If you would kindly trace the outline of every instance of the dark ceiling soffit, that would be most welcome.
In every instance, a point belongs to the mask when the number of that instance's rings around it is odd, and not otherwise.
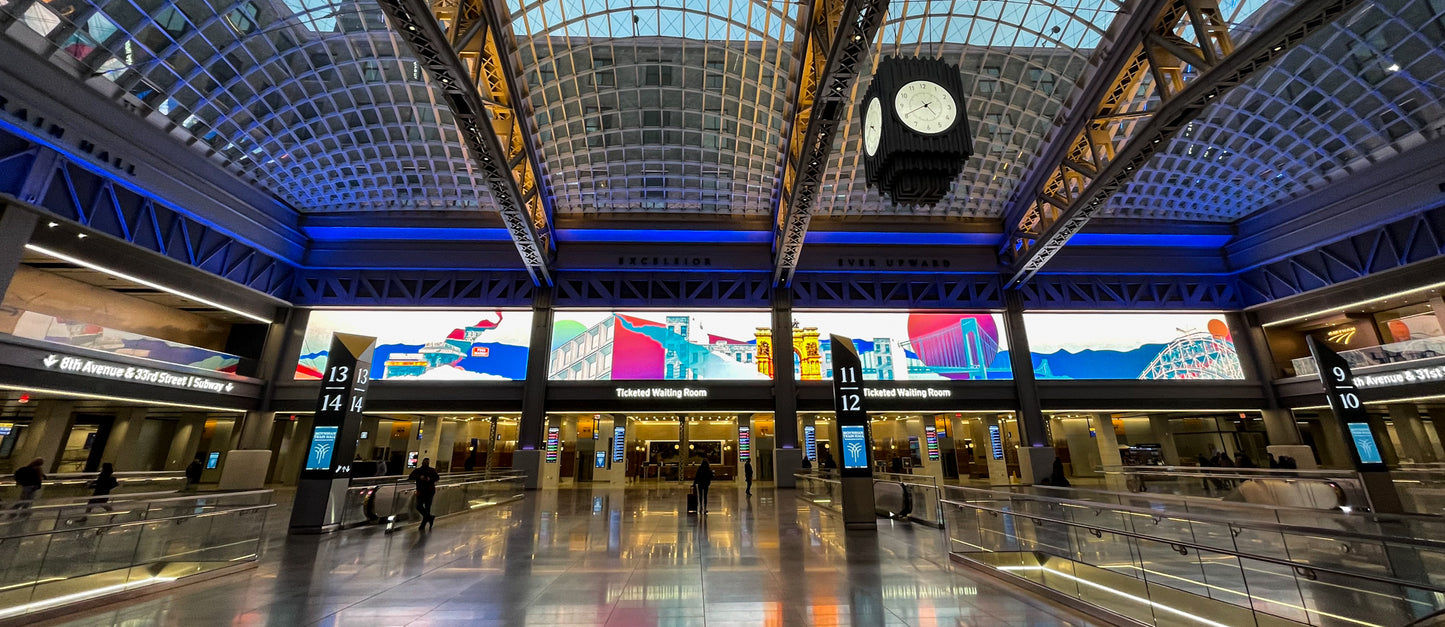
[[[253,247],[292,262],[300,259],[307,240],[297,227],[298,213],[269,193],[255,187],[207,159],[123,105],[110,100],[83,83],[82,79],[42,60],[10,38],[0,36],[0,58],[11,60],[0,67],[0,125],[63,154],[66,158],[196,220],[214,226]]]
[[[782,154],[782,173],[774,193],[773,284],[785,286],[790,284],[799,259],[822,178],[854,84],[866,60],[875,35],[885,16],[889,0],[815,0],[804,6],[808,18],[798,31],[800,40],[794,51],[794,58],[801,69],[794,82],[795,91],[790,95],[791,115]]]
[[[424,0],[379,0],[380,5],[390,18],[399,36],[406,41],[444,94],[463,137],[478,160],[477,167],[483,171],[500,214],[534,283],[545,286],[552,284],[551,233],[538,233],[524,206],[526,199],[505,158],[505,151],[487,113],[488,109],[464,65],[451,45],[431,9]]]
[[[1133,173],[1142,166],[1181,129],[1200,115],[1217,97],[1242,84],[1275,60],[1292,50],[1311,35],[1362,4],[1363,0],[1320,0],[1301,3],[1183,88],[1179,93],[1159,106],[1150,118],[1099,172],[1088,185],[1022,256],[1013,262],[1008,287],[1016,287],[1036,274],[1067,242],[1070,237],[1080,231],[1104,202],[1133,177]],[[1033,198],[1026,196],[1022,201],[1029,202]]]
[[[1309,195],[1276,204],[1237,222],[1239,236],[1225,247],[1226,258],[1232,269],[1245,270],[1282,260],[1336,239],[1396,221],[1407,213],[1441,205],[1445,198],[1445,142],[1433,141],[1329,185]]]
[[[1119,14],[1108,30],[1115,33],[1100,46],[1098,54],[1089,61],[1097,62],[1095,69],[1074,96],[1074,106],[1068,111],[1066,119],[1052,128],[1052,138],[1039,153],[1008,203],[1003,214],[1003,224],[1008,233],[1002,246],[1010,247],[1017,237],[1018,226],[1024,215],[1033,205],[1047,178],[1060,164],[1077,137],[1094,117],[1097,107],[1128,61],[1134,57],[1134,46],[1153,25],[1156,17],[1169,0],[1143,0],[1134,6],[1130,14]]]

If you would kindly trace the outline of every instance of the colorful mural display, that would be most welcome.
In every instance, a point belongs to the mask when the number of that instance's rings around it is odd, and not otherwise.
[[[1044,379],[1231,380],[1244,379],[1243,372],[1230,331],[1221,313],[1107,313],[1025,313],[1024,318],[1036,378]]]
[[[794,312],[793,350],[797,376],[801,380],[832,379],[830,333],[852,338],[863,363],[864,378],[870,380],[1008,380],[1012,378],[1001,315],[985,312],[962,312],[914,311],[845,313],[825,312]]]
[[[531,311],[494,311],[472,310],[435,311],[417,310],[316,310],[311,314],[296,370],[296,380],[318,379],[324,366],[333,331],[377,337],[371,375],[373,379],[452,380],[524,380],[532,318]]]
[[[77,320],[63,318],[31,311],[19,312],[13,334],[20,337],[147,359],[234,374],[240,361],[239,356],[101,326]]]
[[[692,311],[688,312],[620,311],[556,311],[548,366],[551,380],[742,380],[771,378],[770,317],[767,311]]]

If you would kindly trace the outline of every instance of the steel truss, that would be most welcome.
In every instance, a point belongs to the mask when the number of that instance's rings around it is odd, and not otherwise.
[[[529,275],[521,272],[343,270],[326,271],[314,270],[301,273],[296,280],[296,288],[291,300],[299,306],[476,307],[530,307],[536,289]]]
[[[1150,27],[1130,34],[1135,41],[1119,41],[1114,45],[1133,52],[1112,74],[1101,71],[1085,94],[1098,94],[1097,84],[1109,84],[1096,101],[1080,103],[1089,116],[1075,136],[1057,135],[1069,148],[1060,152],[1051,145],[1036,167],[1047,173],[1039,183],[1031,174],[1016,198],[1027,209],[1006,239],[1005,257],[1012,257],[1008,287],[1017,287],[1034,276],[1153,155],[1218,97],[1244,82],[1322,28],[1362,4],[1362,0],[1322,0],[1300,3],[1236,48],[1214,0],[1170,0],[1154,16]],[[1149,110],[1127,110],[1147,77],[1158,104]],[[1192,41],[1179,36],[1186,28],[1193,32]]]
[[[999,274],[951,274],[885,275],[800,274],[791,287],[792,303],[795,308],[937,308],[992,309],[1003,307],[1003,296]]]
[[[1445,206],[1438,206],[1432,209],[1418,212],[1382,226],[1316,246],[1281,259],[1243,270],[1236,274],[1247,305],[1265,303],[1354,279],[1362,278],[1445,254]]]
[[[52,214],[277,298],[286,299],[291,293],[295,270],[291,265],[256,249],[211,226],[186,216],[159,201],[79,164],[50,148],[4,133],[0,137],[0,192]]]
[[[1246,305],[1234,277],[1189,275],[1169,276],[1111,276],[1039,275],[1019,288],[1025,307],[1029,309],[1092,309],[1119,310],[1123,309],[1236,310]]]
[[[800,61],[787,142],[783,152],[783,171],[774,194],[774,285],[786,286],[791,283],[835,138],[855,82],[865,62],[875,35],[885,16],[889,0],[814,0],[801,6],[807,19],[801,19],[794,57]]]
[[[551,224],[551,200],[532,138],[524,89],[515,72],[510,30],[500,21],[501,11],[484,0],[439,0],[431,6],[424,0],[378,0],[402,38],[406,40],[426,68],[442,88],[463,136],[485,174],[498,209],[535,284],[551,285],[553,281],[552,259],[555,247]]]

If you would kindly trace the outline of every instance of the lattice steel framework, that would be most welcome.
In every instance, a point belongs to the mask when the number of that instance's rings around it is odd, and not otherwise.
[[[781,144],[790,51],[784,43],[790,39],[795,19],[790,3],[780,0],[719,0],[690,4],[666,0],[513,0],[509,6],[519,41],[521,69],[529,85],[545,165],[552,180],[557,214],[577,217],[604,214],[702,214],[767,216],[778,163],[772,156]]]
[[[491,198],[522,258],[523,264],[538,285],[552,285],[553,279],[551,266],[555,243],[552,234],[548,192],[524,123],[523,94],[512,72],[512,61],[504,53],[510,44],[492,9],[478,0],[461,0],[461,4],[446,2],[430,5],[424,0],[380,0],[382,7],[435,81],[440,84],[464,137],[491,192]]]
[[[265,188],[302,211],[479,209],[490,205],[443,95],[429,83],[417,61],[402,49],[373,0],[66,0],[59,2],[13,0],[0,7],[0,28],[79,76],[92,86],[191,144],[199,152]]]
[[[1360,0],[1317,0],[1292,6],[1274,5],[1270,16],[1258,15],[1249,21],[1267,26],[1231,31],[1222,11],[1214,0],[1170,0],[1147,27],[1136,34],[1132,55],[1116,75],[1098,74],[1093,80],[1108,80],[1111,86],[1097,102],[1080,102],[1090,121],[1075,137],[1059,136],[1069,146],[1056,162],[1038,164],[1047,175],[1038,189],[1020,189],[1018,198],[1027,210],[1006,238],[1006,256],[1012,257],[1009,285],[1015,287],[1035,274],[1151,157],[1217,99],[1263,71],[1265,67],[1358,6]]]
[[[1103,214],[1128,217],[1234,221],[1270,205],[1315,191],[1423,143],[1440,140],[1445,126],[1445,3],[1428,0],[1380,0],[1335,23],[1283,57],[1255,79],[1226,95],[1181,133],[1109,201]]]
[[[1108,309],[1117,310],[1140,309],[1231,310],[1243,308],[1245,302],[1233,276],[1145,276],[1039,275],[1019,288],[1024,306],[1030,309]]]
[[[898,208],[882,200],[875,191],[867,188],[863,174],[861,128],[849,122],[835,137],[835,156],[831,158],[814,214],[841,217],[868,215],[921,215],[947,219],[995,218],[1003,214],[1005,203],[1085,70],[1092,51],[1108,42],[1105,30],[1122,3],[1116,0],[1074,0],[1063,2],[974,2],[951,0],[931,3],[895,2],[879,35],[877,54],[937,56],[961,66],[967,98],[964,104],[975,134],[975,155],[965,164],[952,193],[932,208]],[[871,65],[854,87],[844,119],[857,119],[856,99],[867,90],[872,78]]]
[[[227,234],[190,218],[155,199],[116,182],[66,158],[53,150],[28,142],[8,133],[0,133],[0,192],[64,218],[234,282],[281,299],[289,298],[295,271],[291,265],[236,240]]]
[[[794,308],[895,308],[986,309],[1003,307],[1003,294],[998,274],[865,275],[819,274],[800,273],[790,288]]]
[[[1411,263],[1445,255],[1445,205],[1410,215],[1383,226],[1329,242],[1275,261],[1240,271],[1237,276],[1247,306],[1280,299],[1407,265]]]
[[[870,44],[884,17],[889,0],[814,0],[803,4],[805,28],[799,31],[795,90],[790,98],[791,116],[788,139],[782,154],[782,174],[774,194],[774,284],[789,285],[797,265],[812,212],[820,199],[822,180],[851,96],[851,89],[864,66]]]
[[[524,272],[425,271],[339,270],[309,270],[299,273],[291,300],[297,306],[366,306],[465,307],[530,306],[536,290],[530,276]]]

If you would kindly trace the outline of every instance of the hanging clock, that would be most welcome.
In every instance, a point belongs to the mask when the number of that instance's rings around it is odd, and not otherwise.
[[[962,82],[958,67],[937,59],[884,57],[879,63],[870,86],[864,96],[862,115],[866,182],[895,204],[932,206],[948,194],[964,163],[972,154],[972,139],[964,109]]]

